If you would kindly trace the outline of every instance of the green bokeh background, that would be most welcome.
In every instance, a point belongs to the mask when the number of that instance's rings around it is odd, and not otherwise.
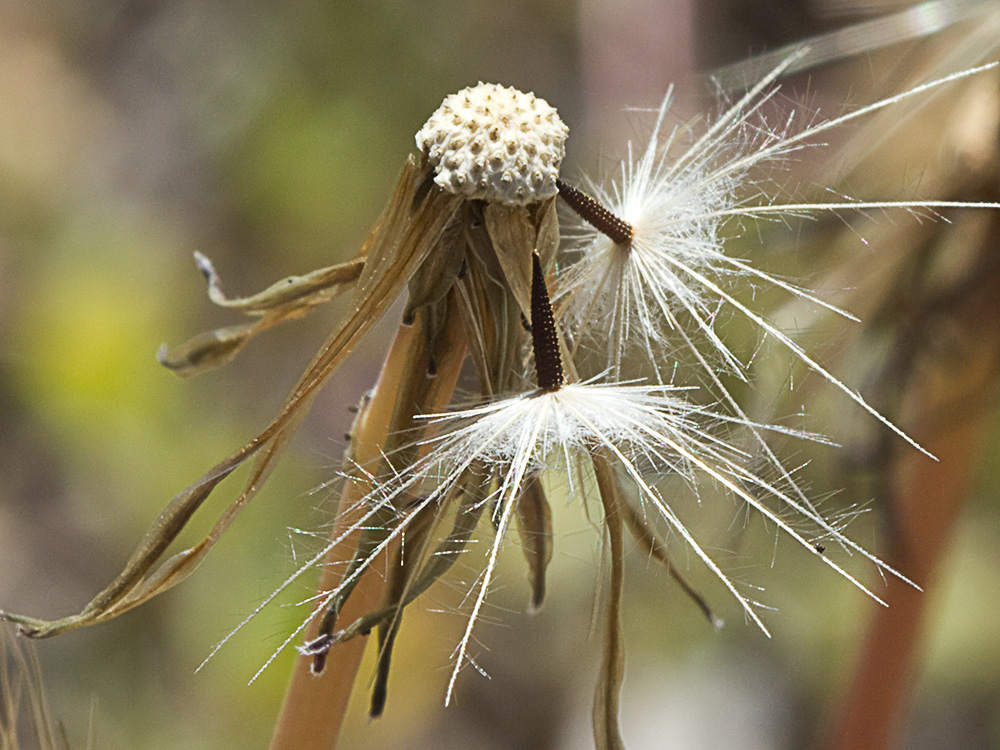
[[[387,198],[420,125],[446,94],[481,80],[512,84],[548,99],[572,127],[566,174],[601,169],[638,130],[626,107],[655,107],[670,81],[678,81],[682,116],[697,110],[696,64],[744,55],[747,43],[718,7],[648,2],[365,2],[58,2],[0,3],[0,607],[53,618],[77,610],[116,573],[142,532],[171,496],[265,425],[339,312],[336,306],[258,339],[228,369],[182,382],[156,364],[156,347],[235,320],[209,305],[190,254],[197,249],[213,259],[231,293],[252,292],[279,278],[351,257]],[[300,610],[274,605],[194,674],[213,647],[316,546],[329,520],[331,491],[321,487],[337,471],[351,404],[373,383],[396,313],[333,379],[271,483],[195,575],[177,589],[117,621],[37,644],[52,704],[75,747],[83,747],[92,714],[100,748],[183,748],[264,747],[269,738],[293,656],[285,653],[250,687],[246,682],[301,618]],[[774,638],[768,640],[720,603],[730,625],[714,634],[659,570],[635,554],[627,587],[628,673],[622,723],[631,748],[796,747],[812,736],[845,681],[869,602],[784,544],[770,557],[768,533],[736,533],[730,506],[705,514],[719,546],[766,550],[737,574],[766,589]],[[529,617],[523,561],[510,551],[479,635],[485,647],[478,661],[492,680],[467,671],[453,708],[442,707],[450,653],[464,623],[459,601],[477,572],[470,566],[408,614],[395,660],[387,715],[368,724],[361,695],[345,731],[346,748],[589,748],[589,707],[600,639],[589,632],[600,545],[577,506],[556,502],[557,551],[546,609]],[[968,747],[986,737],[1000,743],[1000,558],[995,471],[986,470],[967,509],[933,598],[926,658],[910,723],[910,747]],[[778,42],[814,30],[790,12],[770,31]],[[810,480],[822,496],[840,488],[838,469],[818,467]],[[201,532],[237,484],[229,482],[193,524]],[[857,93],[849,84],[830,90],[820,72],[813,95],[822,101]],[[308,596],[310,579],[292,587],[284,604]],[[861,521],[856,536],[878,547],[877,534]],[[720,37],[745,46],[720,52]],[[996,465],[992,441],[984,465]]]

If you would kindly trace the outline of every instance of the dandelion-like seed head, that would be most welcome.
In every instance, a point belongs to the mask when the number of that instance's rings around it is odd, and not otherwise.
[[[744,149],[751,148],[735,136],[744,122],[736,121],[724,128],[725,137],[699,141],[679,155],[672,155],[677,133],[663,131],[670,97],[665,98],[649,143],[637,153],[630,147],[619,174],[607,187],[591,183],[588,187],[598,204],[631,228],[628,244],[619,244],[585,220],[570,226],[579,260],[564,277],[560,293],[570,297],[566,324],[571,333],[597,328],[608,338],[610,358],[616,365],[629,342],[648,352],[675,348],[668,338],[681,327],[675,316],[686,313],[710,340],[728,365],[741,369],[730,357],[711,326],[719,295],[697,280],[703,274],[727,276],[734,272],[726,255],[721,227],[728,212],[740,204],[738,193],[752,159],[745,159]]]
[[[678,129],[667,133],[663,127],[670,97],[666,96],[646,149],[636,158],[630,145],[620,176],[609,192],[592,185],[597,201],[631,228],[628,245],[619,244],[599,227],[578,227],[578,260],[560,279],[564,328],[575,338],[584,332],[597,340],[605,339],[613,371],[620,373],[625,350],[632,346],[647,355],[658,378],[664,378],[657,352],[688,350],[701,372],[740,417],[744,414],[718,378],[721,371],[747,380],[746,365],[728,347],[716,325],[719,311],[733,312],[754,324],[762,334],[780,343],[802,363],[915,448],[928,452],[811,356],[781,328],[729,290],[733,280],[779,288],[803,300],[855,321],[851,314],[790,283],[755,267],[751,261],[728,253],[722,227],[726,222],[765,217],[799,217],[822,213],[861,213],[894,209],[915,213],[945,208],[992,208],[994,204],[925,200],[883,201],[785,202],[749,176],[758,166],[782,163],[793,154],[818,143],[816,138],[825,132],[945,84],[993,68],[994,64],[955,73],[830,119],[814,119],[802,129],[794,129],[792,114],[777,128],[768,125],[762,114],[764,105],[776,95],[775,80],[797,57],[792,55],[718,117],[680,154],[671,157]],[[772,465],[781,466],[766,445],[762,445]]]
[[[699,514],[674,501],[678,484],[700,501],[702,488],[720,492],[747,508],[877,602],[886,604],[839,561],[852,554],[906,583],[916,585],[845,534],[845,518],[822,514],[769,444],[769,433],[825,442],[820,436],[751,419],[727,384],[732,375],[754,384],[751,368],[725,344],[719,312],[742,317],[913,447],[924,450],[816,359],[731,282],[773,287],[852,319],[849,314],[727,249],[728,221],[897,209],[1000,208],[1000,204],[929,201],[784,202],[773,183],[752,177],[758,165],[780,163],[828,130],[959,78],[993,68],[994,64],[953,74],[831,119],[769,127],[762,114],[777,77],[805,52],[789,58],[679,149],[685,130],[665,128],[668,94],[646,147],[628,153],[609,188],[588,182],[590,196],[558,179],[568,130],[551,105],[531,94],[483,82],[447,97],[415,136],[423,160],[408,157],[386,209],[355,259],[299,277],[290,277],[249,298],[227,298],[210,261],[195,256],[214,303],[260,317],[257,323],[225,328],[197,337],[160,360],[184,376],[223,364],[257,334],[353,287],[350,313],[339,322],[271,423],[258,435],[176,496],[154,522],[121,573],[78,614],[49,621],[0,611],[30,637],[48,637],[115,617],[175,585],[193,571],[270,474],[323,384],[400,296],[409,293],[404,320],[373,391],[362,400],[345,455],[345,484],[332,537],[236,627],[218,648],[305,572],[325,565],[340,577],[304,602],[311,610],[261,669],[301,636],[314,672],[321,672],[332,647],[375,631],[379,646],[370,715],[384,708],[392,650],[404,609],[447,573],[462,553],[486,552],[468,601],[472,610],[454,656],[446,704],[464,664],[476,666],[474,630],[495,579],[506,534],[516,529],[528,567],[532,609],[541,605],[555,537],[545,475],[561,475],[585,507],[597,496],[610,567],[604,600],[605,644],[594,708],[595,737],[600,748],[622,748],[616,722],[623,675],[622,599],[627,531],[650,557],[660,562],[717,628],[720,621],[669,560],[675,547],[700,563],[737,602],[746,617],[767,634],[755,596],[726,572],[686,517]],[[163,556],[215,486],[251,459],[254,465],[245,487],[199,544],[168,558]],[[557,193],[587,224],[576,226],[575,261],[565,264],[554,197]],[[481,401],[466,409],[453,409],[454,390],[468,359],[479,373]],[[581,339],[608,347],[601,375],[588,377],[577,357]],[[484,509],[489,509],[493,542],[473,545]],[[535,365],[534,388],[521,388],[529,361]],[[362,615],[363,610],[379,590],[382,604]],[[425,190],[430,176],[441,190]]]
[[[470,455],[476,455],[491,465],[504,466],[525,462],[525,473],[546,467],[549,460],[577,452],[586,453],[598,447],[614,446],[630,457],[648,457],[658,452],[657,434],[668,433],[680,443],[700,430],[695,418],[699,409],[680,396],[683,387],[582,383],[565,385],[555,391],[529,393],[451,414],[437,415],[431,419],[452,428],[436,441],[439,456],[445,457],[444,464],[467,462]],[[676,461],[654,461],[676,468]]]
[[[553,196],[557,193],[556,181],[564,154],[568,130],[555,109],[544,100],[511,87],[480,83],[447,97],[416,135],[416,144],[435,172],[434,182],[446,192],[506,205],[528,205]]]

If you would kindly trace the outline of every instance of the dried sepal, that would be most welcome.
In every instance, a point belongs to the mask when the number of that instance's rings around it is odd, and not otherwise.
[[[186,378],[226,365],[236,357],[251,340],[261,333],[289,319],[303,317],[304,311],[287,312],[283,311],[272,311],[253,323],[229,326],[198,334],[179,346],[170,348],[163,344],[156,354],[159,363],[179,376]]]
[[[483,211],[488,233],[508,286],[518,303],[525,318],[530,322],[532,277],[532,255],[540,244],[545,247],[551,257],[551,246],[558,243],[558,226],[551,217],[555,212],[555,200],[551,199],[532,207],[512,207],[489,203]]]
[[[387,683],[393,645],[400,626],[404,608],[419,596],[448,571],[471,539],[485,506],[484,497],[485,486],[480,468],[467,471],[466,475],[457,485],[455,495],[461,498],[456,509],[452,510],[456,497],[445,497],[439,502],[425,503],[400,535],[400,543],[396,550],[387,583],[385,600],[381,612],[370,615],[365,622],[357,622],[354,626],[370,629],[377,619],[379,654],[371,697],[369,715],[373,718],[382,714],[387,696]],[[454,516],[451,532],[435,546],[430,543],[446,518],[452,512]]]
[[[445,298],[460,273],[464,263],[464,239],[460,222],[455,220],[444,232],[439,245],[415,273],[408,284],[408,298],[403,320],[411,321],[418,311]]]
[[[409,604],[449,570],[468,543],[478,524],[486,504],[483,500],[482,479],[475,471],[470,471],[468,475],[456,485],[456,491],[438,500],[436,504],[446,508],[454,503],[454,497],[462,498],[455,512],[452,531],[433,550],[432,554],[426,555],[421,552],[418,563],[408,564],[405,583],[398,596],[380,608],[354,621],[349,625],[333,634],[331,644],[336,644],[350,640],[360,635],[367,635],[375,628],[391,620],[401,608]],[[422,498],[411,518],[416,519],[430,506],[426,498]],[[409,530],[410,521],[402,526]]]
[[[423,315],[422,325],[427,351],[433,353],[437,348],[443,332],[448,323],[449,311],[449,293],[460,275],[465,264],[465,242],[460,220],[466,212],[460,210],[453,221],[444,232],[437,247],[417,270],[408,284],[408,298],[403,317],[403,324],[412,325],[418,313]],[[426,375],[432,377],[436,374],[437,366],[436,358],[432,355],[427,364]]]
[[[537,232],[527,209],[520,207],[509,207],[497,204],[488,204],[484,210],[485,223],[497,258],[504,273],[504,280],[520,307],[522,313],[530,323],[530,310],[532,267],[532,254],[534,250]]]
[[[516,499],[516,520],[523,553],[528,565],[528,576],[532,591],[531,600],[531,610],[537,610],[542,606],[545,595],[546,571],[553,555],[553,540],[552,513],[544,491],[537,477],[526,483],[521,495]]]
[[[393,552],[387,574],[383,607],[394,611],[393,616],[380,623],[377,628],[378,656],[369,709],[369,716],[374,718],[382,715],[386,703],[388,688],[388,680],[393,648],[402,620],[404,607],[403,599],[426,549],[429,545],[439,508],[433,504],[423,503],[419,497],[414,502],[420,508],[400,536],[400,542]]]
[[[457,287],[458,299],[456,306],[466,331],[471,357],[480,379],[480,391],[485,398],[506,393],[514,388],[514,384],[522,368],[521,351],[524,339],[520,308],[508,285],[503,283],[505,275],[483,217],[485,205],[475,202],[467,205],[469,221],[466,228],[467,270]]]
[[[399,618],[402,610],[449,570],[472,537],[486,504],[486,485],[479,464],[466,471],[447,492],[437,497],[423,496],[414,501],[411,508],[399,515],[393,526],[380,536],[380,544],[368,548],[369,557],[360,564],[352,563],[352,568],[343,575],[341,583],[331,597],[316,637],[299,649],[302,654],[313,657],[312,671],[317,674],[323,670],[328,652],[335,646],[359,636],[367,636],[374,628],[383,628]],[[343,629],[334,631],[338,616],[354,588],[354,580],[379,551],[387,547],[396,537],[403,540],[405,556],[398,554],[395,562],[400,568],[392,570],[385,600],[380,608],[356,619]],[[433,547],[427,543],[455,504],[452,530],[446,537]],[[365,525],[372,525],[366,517]]]
[[[380,627],[377,634],[378,656],[376,667],[376,672],[373,682],[369,705],[369,718],[379,718],[384,711],[388,695],[388,681],[394,644],[401,623],[402,609],[399,609],[395,617]]]
[[[561,237],[560,233],[558,212],[556,206],[556,200],[546,201],[533,208],[534,222],[536,229],[535,249],[541,260],[543,268],[547,270],[551,269],[555,261],[559,249]]]

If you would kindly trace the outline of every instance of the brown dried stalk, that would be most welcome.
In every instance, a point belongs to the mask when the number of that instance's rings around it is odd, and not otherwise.
[[[401,327],[388,354],[371,398],[360,414],[351,432],[354,461],[363,467],[381,461],[392,423],[399,421],[399,409],[408,410],[412,421],[413,403],[400,403],[397,393],[410,391],[410,385],[424,383],[423,401],[433,409],[443,409],[450,401],[465,354],[464,341],[456,319],[452,319],[437,355],[437,376],[427,379],[428,356],[422,329],[419,325]],[[326,655],[326,666],[320,674],[314,674],[309,659],[297,659],[272,742],[272,750],[325,750],[335,748],[367,639],[358,638],[339,644]],[[342,621],[351,622],[381,607],[386,581],[368,566],[339,614]],[[339,506],[341,510],[332,533],[334,539],[354,523],[362,510],[359,502],[371,488],[365,482],[346,482]],[[343,567],[357,545],[359,531],[329,553],[319,587],[322,592],[338,585]],[[316,618],[306,633],[307,642],[317,637],[320,618]]]

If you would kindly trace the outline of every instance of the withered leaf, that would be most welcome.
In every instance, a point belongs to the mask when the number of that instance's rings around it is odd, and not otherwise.
[[[162,346],[157,355],[160,363],[182,377],[189,377],[227,364],[254,338],[265,331],[289,320],[304,317],[316,307],[350,288],[360,276],[364,268],[366,258],[360,257],[346,263],[322,269],[306,275],[289,277],[250,297],[229,299],[222,292],[219,277],[209,259],[199,253],[195,253],[196,262],[208,282],[210,299],[217,305],[238,309],[249,315],[260,316],[256,322],[225,327],[197,335],[183,344],[172,348]]]
[[[437,190],[420,190],[426,184],[426,174],[411,157],[405,164],[393,195],[357,257],[366,257],[366,262],[354,292],[351,312],[341,321],[303,374],[274,419],[263,432],[212,469],[172,500],[146,533],[121,573],[78,614],[50,621],[0,612],[0,618],[19,623],[27,634],[36,637],[47,637],[109,619],[170,588],[192,572],[264,483],[301,422],[320,387],[403,290],[413,273],[431,252],[456,211],[460,199]],[[251,457],[256,457],[243,491],[224,511],[207,536],[196,545],[163,561],[164,553],[216,485]]]
[[[319,269],[301,276],[289,276],[273,284],[261,292],[247,297],[229,298],[222,291],[220,278],[209,258],[199,252],[194,252],[194,258],[208,285],[209,298],[216,305],[238,310],[250,315],[258,315],[290,303],[312,306],[321,304],[346,291],[358,280],[364,268],[365,257],[357,257],[347,262]]]

